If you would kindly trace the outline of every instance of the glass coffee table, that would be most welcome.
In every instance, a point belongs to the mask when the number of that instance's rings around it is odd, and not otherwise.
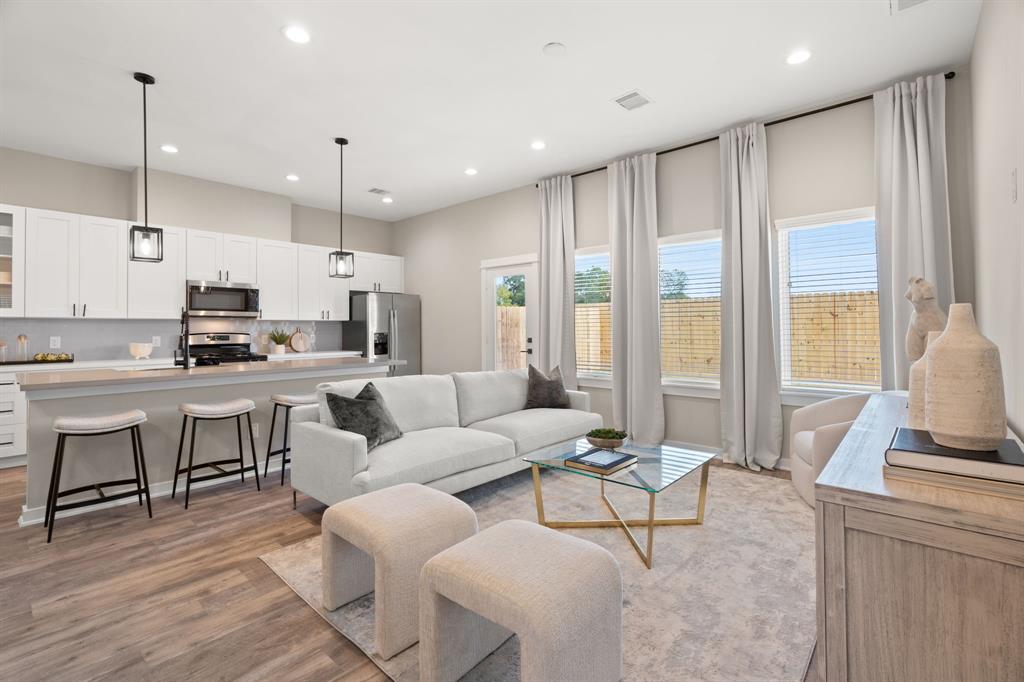
[[[564,460],[593,448],[585,439],[580,439],[572,449],[551,458],[524,457],[532,466],[533,482],[539,523],[550,528],[576,528],[621,527],[648,569],[652,567],[654,530],[655,526],[686,525],[698,525],[703,523],[710,461],[716,456],[717,450],[663,445],[651,448],[634,446],[627,442],[615,451],[636,455],[639,460],[633,465],[607,476],[566,466]],[[541,467],[600,480],[601,498],[615,519],[583,520],[547,520],[544,511],[540,472]],[[696,516],[691,518],[655,518],[656,496],[699,468],[701,476]],[[624,519],[604,492],[606,483],[628,487],[646,492],[649,497],[647,519]],[[631,527],[641,527],[647,530],[646,551],[642,548]]]

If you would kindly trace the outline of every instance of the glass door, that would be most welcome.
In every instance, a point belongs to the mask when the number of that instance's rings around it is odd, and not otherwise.
[[[24,312],[24,217],[24,209],[6,205],[0,205],[0,317],[9,316],[22,316]]]
[[[520,265],[485,268],[484,273],[484,368],[496,370],[524,369],[534,361],[534,343],[537,333],[538,308],[537,301],[537,263],[527,263]]]

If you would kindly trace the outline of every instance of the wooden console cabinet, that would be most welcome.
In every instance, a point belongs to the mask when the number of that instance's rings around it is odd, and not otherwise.
[[[872,397],[816,483],[817,583],[817,677],[828,682],[892,680],[912,682],[1024,680],[1024,501],[925,485],[886,480],[883,475],[884,454],[896,425],[904,425],[907,405],[905,393],[881,393]]]

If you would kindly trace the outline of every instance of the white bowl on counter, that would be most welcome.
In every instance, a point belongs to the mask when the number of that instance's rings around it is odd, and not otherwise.
[[[151,353],[153,348],[153,343],[135,342],[131,342],[129,345],[129,354],[136,360],[149,359]]]

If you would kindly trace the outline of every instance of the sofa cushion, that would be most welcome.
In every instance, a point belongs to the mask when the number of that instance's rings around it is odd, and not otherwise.
[[[526,403],[528,383],[526,369],[505,371],[461,372],[452,374],[458,397],[459,425],[463,426],[501,415],[524,409]]]
[[[366,384],[356,397],[350,398],[328,392],[326,396],[329,409],[334,420],[338,427],[348,432],[360,434],[366,438],[368,452],[385,443],[400,438],[402,434],[385,404],[383,399],[372,382]]]
[[[517,455],[525,455],[535,450],[567,440],[581,437],[591,430],[602,426],[602,418],[599,414],[570,409],[546,408],[536,408],[507,414],[480,421],[470,425],[469,429],[489,432],[502,435],[514,441]]]
[[[570,400],[565,388],[559,366],[555,367],[547,376],[531,364],[528,369],[528,393],[525,409],[548,408],[570,408]]]
[[[499,435],[478,430],[454,427],[440,427],[405,433],[402,438],[381,445],[369,455],[367,469],[352,478],[353,486],[362,493],[402,483],[428,483],[461,472],[515,458],[515,449],[513,441]]]
[[[802,431],[792,435],[792,439],[793,445],[792,449],[795,454],[808,465],[813,465],[813,447],[814,431]]]
[[[317,386],[317,392],[321,423],[336,426],[327,404],[326,393],[330,392],[346,397],[355,397],[371,380],[383,398],[385,404],[403,434],[424,429],[459,425],[458,401],[453,380],[449,375],[415,375],[410,376],[359,379],[322,383]]]

